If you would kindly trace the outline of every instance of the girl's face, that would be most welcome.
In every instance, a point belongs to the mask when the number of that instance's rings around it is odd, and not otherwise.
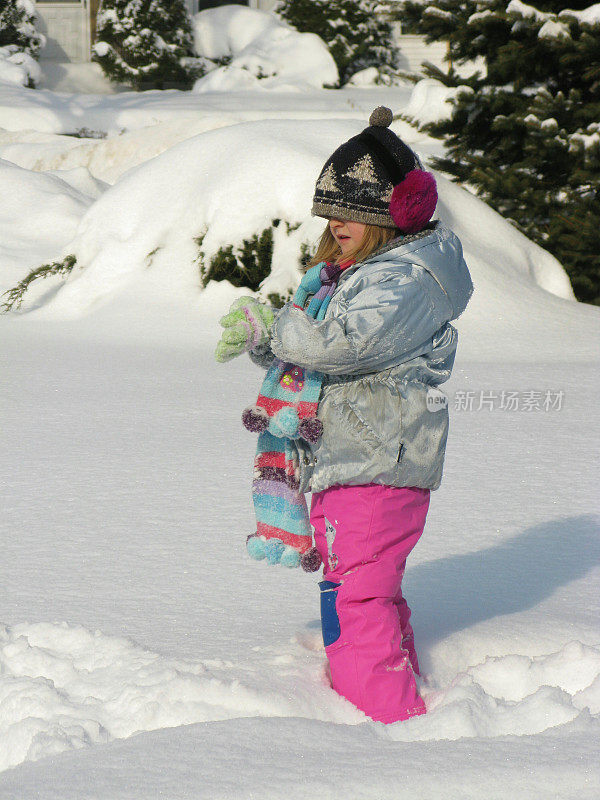
[[[362,242],[367,225],[362,223],[353,221],[346,221],[334,218],[330,218],[329,223],[330,231],[339,245],[343,254],[359,247]]]

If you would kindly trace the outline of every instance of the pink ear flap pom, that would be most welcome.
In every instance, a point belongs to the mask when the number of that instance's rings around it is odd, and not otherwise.
[[[420,232],[433,216],[438,199],[436,183],[432,174],[423,170],[416,169],[407,173],[406,177],[394,187],[389,205],[389,212],[396,226],[405,233],[410,234]]]

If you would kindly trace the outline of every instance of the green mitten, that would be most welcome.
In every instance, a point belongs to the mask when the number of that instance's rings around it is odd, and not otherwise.
[[[228,314],[221,318],[220,323],[225,329],[215,351],[215,357],[218,362],[225,362],[247,351],[255,349],[259,345],[267,343],[270,338],[269,333],[274,317],[271,307],[259,302],[253,297],[245,296],[234,301],[229,310]]]

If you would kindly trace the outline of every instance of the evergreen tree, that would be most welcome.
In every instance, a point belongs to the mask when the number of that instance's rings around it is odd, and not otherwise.
[[[173,84],[189,89],[194,81],[203,74],[202,59],[195,58],[190,18],[183,0],[103,0],[97,19],[97,40],[93,47],[93,60],[98,62],[109,79],[132,85],[135,89],[156,88],[161,89]]]
[[[365,68],[375,66],[383,74],[395,71],[397,52],[394,44],[389,16],[389,3],[384,0],[280,0],[275,8],[275,12],[298,31],[315,33],[323,39],[336,63],[340,77],[340,85],[344,83],[355,73]]]
[[[39,57],[39,48],[45,44],[45,37],[35,29],[35,13],[34,4],[28,0],[0,0],[0,47],[14,45],[24,52],[36,59]]]
[[[450,66],[446,74],[430,66],[427,73],[451,86],[465,85],[469,88],[455,100],[452,119],[425,126],[432,134],[445,137],[447,157],[436,160],[435,166],[474,186],[482,198],[521,229],[526,235],[556,256],[568,272],[578,300],[600,305],[600,60],[600,17],[578,12],[589,4],[578,0],[569,3],[571,10],[562,10],[559,0],[538,0],[536,8],[516,0],[507,4],[501,1],[439,0],[428,8],[409,0],[403,3],[404,30],[425,34],[427,41],[448,40]],[[454,67],[478,57],[484,58],[485,74],[479,73],[467,79],[457,76]]]

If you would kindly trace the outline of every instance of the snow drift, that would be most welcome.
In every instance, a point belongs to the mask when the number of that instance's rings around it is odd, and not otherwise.
[[[289,674],[285,680],[269,674],[268,689],[259,687],[253,666],[246,665],[247,679],[239,680],[240,666],[217,660],[190,662],[150,652],[123,638],[111,637],[75,625],[39,623],[0,628],[0,766],[0,771],[21,763],[162,728],[246,717],[291,717],[350,724],[368,724],[377,739],[404,742],[530,735],[574,721],[581,715],[582,722],[600,711],[600,648],[570,642],[558,652],[534,658],[518,655],[490,658],[458,675],[443,691],[422,687],[429,714],[390,726],[374,722],[330,690],[317,660],[322,657],[320,644],[315,645],[314,659],[302,666],[301,645],[293,641],[277,661],[294,665],[294,696],[288,695]]]
[[[233,125],[195,136],[128,171],[93,203],[81,219],[76,234],[63,246],[62,255],[75,254],[77,265],[62,288],[34,314],[58,319],[77,316],[136,282],[162,299],[173,297],[192,299],[200,294],[200,263],[208,264],[220,248],[236,245],[270,227],[273,237],[272,271],[261,287],[262,297],[274,292],[284,295],[297,286],[301,244],[314,245],[324,226],[324,220],[309,217],[315,178],[328,155],[338,144],[362,129],[362,121],[264,121]],[[477,353],[512,352],[517,359],[523,351],[512,334],[518,329],[521,338],[537,343],[540,353],[556,351],[562,335],[554,324],[557,315],[577,326],[585,313],[594,314],[594,309],[572,303],[572,290],[563,269],[551,255],[535,245],[476,197],[438,175],[440,201],[435,215],[459,233],[475,283],[475,296],[460,323],[477,331]],[[582,344],[582,355],[590,351]]]
[[[2,198],[0,202],[0,291],[14,286],[23,276],[23,264],[33,269],[58,255],[64,243],[74,236],[81,218],[98,194],[100,184],[94,180],[85,168],[61,174],[43,173],[23,169],[0,158],[0,181],[2,185]]]
[[[298,32],[271,13],[232,5],[203,10],[194,17],[194,35],[197,54],[217,62],[225,60],[227,64],[216,68],[194,83],[193,92],[199,92],[255,89],[286,90],[301,90],[336,84],[339,76],[335,63],[324,42],[315,34]]]

